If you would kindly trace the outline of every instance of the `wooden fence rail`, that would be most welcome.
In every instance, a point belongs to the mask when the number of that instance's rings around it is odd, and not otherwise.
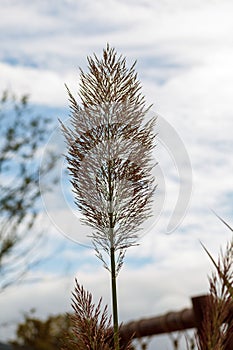
[[[202,323],[204,309],[209,296],[207,295],[200,296],[191,298],[192,302],[192,308],[186,308],[180,311],[176,312],[169,312],[163,315],[158,316],[150,318],[146,318],[130,322],[122,326],[120,332],[120,337],[123,344],[127,343],[131,338],[140,338],[148,336],[156,335],[195,328],[199,331]],[[233,350],[233,338],[230,346],[230,350]],[[233,310],[229,310],[233,314]]]

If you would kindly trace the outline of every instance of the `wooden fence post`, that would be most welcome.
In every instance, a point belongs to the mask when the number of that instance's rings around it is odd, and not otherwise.
[[[197,331],[197,335],[199,336],[202,328],[203,317],[204,315],[204,311],[210,297],[210,295],[202,295],[204,296],[193,297],[192,300],[193,309],[196,327]],[[231,325],[232,326],[229,326],[228,342],[225,348],[225,350],[233,350],[233,338],[232,329],[233,315],[232,317],[233,312],[233,308],[229,308],[229,317]]]
[[[195,322],[196,328],[198,333],[200,333],[202,326],[203,319],[205,308],[207,304],[209,297],[209,295],[201,295],[203,296],[191,297],[193,309]]]

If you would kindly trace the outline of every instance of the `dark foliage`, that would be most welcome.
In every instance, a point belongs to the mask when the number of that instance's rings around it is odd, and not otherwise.
[[[52,152],[47,155],[47,160],[44,164],[44,167],[40,167],[40,162],[39,153],[47,138],[49,133],[51,120],[46,117],[42,117],[35,114],[29,104],[27,95],[18,100],[14,95],[4,92],[0,101],[0,120],[1,124],[0,141],[0,195],[1,199],[0,204],[0,291],[15,282],[22,276],[25,271],[27,264],[25,259],[32,247],[38,243],[38,236],[33,240],[26,240],[31,231],[38,213],[38,201],[40,197],[39,179],[39,175],[46,174],[52,170],[56,161],[56,155]]]

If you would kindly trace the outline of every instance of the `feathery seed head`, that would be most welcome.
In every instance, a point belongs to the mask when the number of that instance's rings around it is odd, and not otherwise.
[[[72,114],[71,120],[72,128],[62,126],[68,145],[68,161],[77,205],[83,215],[83,222],[93,228],[92,240],[98,256],[107,265],[100,249],[101,247],[108,255],[112,247],[119,252],[118,270],[121,265],[125,248],[135,244],[138,237],[137,233],[145,219],[151,215],[152,196],[155,190],[154,181],[151,171],[154,165],[152,161],[152,152],[154,145],[154,134],[153,129],[155,122],[155,117],[145,122],[145,117],[149,108],[146,107],[144,97],[140,92],[141,87],[134,69],[135,64],[128,70],[125,58],[117,57],[116,50],[108,46],[103,52],[102,59],[88,57],[89,73],[84,73],[81,69],[81,81],[79,93],[82,105],[78,104],[67,87]]]

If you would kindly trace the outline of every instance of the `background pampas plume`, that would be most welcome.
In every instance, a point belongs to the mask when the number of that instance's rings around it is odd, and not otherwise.
[[[210,295],[207,301],[204,311],[202,324],[199,336],[197,339],[198,350],[231,350],[233,342],[233,321],[232,317],[233,301],[233,238],[227,245],[225,251],[221,249],[217,263],[203,244],[202,243],[203,248],[210,258],[215,268],[215,272],[213,272],[209,279],[210,289]],[[232,229],[225,221],[220,218],[220,219],[232,232]]]
[[[65,340],[62,350],[111,350],[115,349],[114,345],[113,330],[111,326],[111,320],[107,314],[107,306],[104,307],[102,312],[102,298],[99,301],[96,307],[92,300],[92,295],[81,286],[76,279],[75,291],[73,292],[72,305],[74,312],[74,314],[70,316],[72,325],[72,331]],[[129,344],[119,349],[123,350],[134,350]]]

